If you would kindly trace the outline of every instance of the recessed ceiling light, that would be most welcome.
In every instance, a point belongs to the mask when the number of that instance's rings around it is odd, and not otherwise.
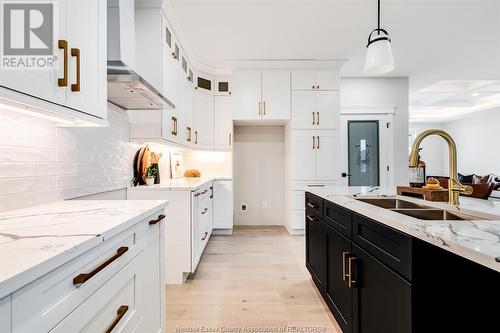
[[[479,96],[479,93],[475,92],[471,94],[474,98],[475,97]]]

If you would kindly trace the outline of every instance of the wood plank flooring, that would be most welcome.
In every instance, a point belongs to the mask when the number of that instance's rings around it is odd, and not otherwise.
[[[196,273],[191,276],[184,285],[167,285],[167,333],[195,332],[304,332],[308,333],[323,332],[341,332],[313,284],[304,264],[304,236],[290,236],[284,228],[250,227],[238,227],[231,236],[212,236],[205,251]]]

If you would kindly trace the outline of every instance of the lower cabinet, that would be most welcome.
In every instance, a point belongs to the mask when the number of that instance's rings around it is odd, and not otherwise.
[[[324,287],[325,275],[325,267],[324,263],[325,255],[325,242],[323,222],[315,215],[307,210],[306,215],[305,230],[306,228],[306,266],[311,274],[315,283],[321,291]]]

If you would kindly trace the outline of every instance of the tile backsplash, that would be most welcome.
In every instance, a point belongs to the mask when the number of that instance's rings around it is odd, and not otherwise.
[[[57,127],[51,122],[33,117],[15,114],[10,111],[0,111],[0,211],[19,208],[63,199],[67,199],[124,188],[129,185],[131,178],[129,132],[129,123],[127,113],[109,104],[108,115],[109,127],[101,128],[75,128]]]

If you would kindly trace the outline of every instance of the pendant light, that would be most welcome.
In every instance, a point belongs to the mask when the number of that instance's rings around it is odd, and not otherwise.
[[[364,73],[367,75],[382,75],[391,72],[395,68],[391,45],[391,40],[386,30],[380,28],[380,0],[378,0],[378,27],[371,32],[368,37],[367,54],[364,69]]]

